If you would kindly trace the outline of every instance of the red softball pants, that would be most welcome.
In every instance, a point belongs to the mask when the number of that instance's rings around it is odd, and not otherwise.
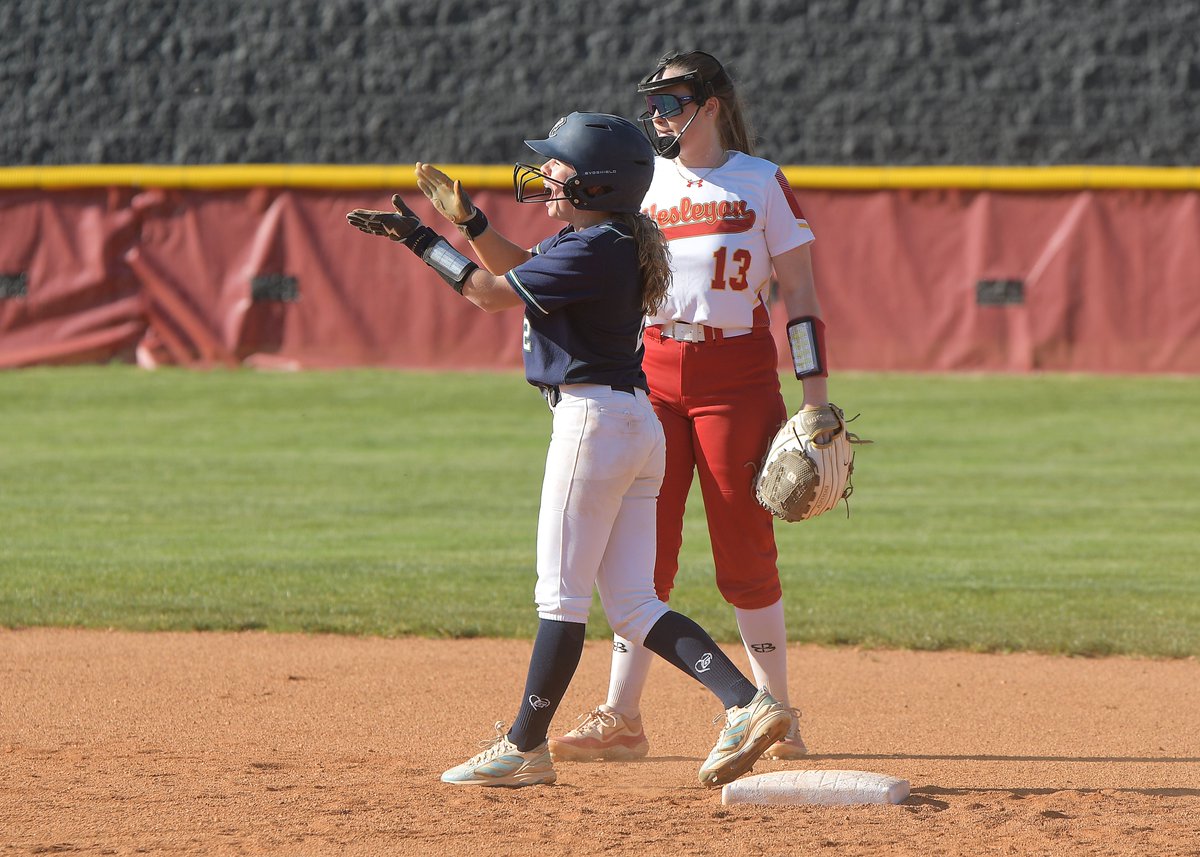
[[[748,335],[691,343],[664,338],[657,326],[646,329],[644,367],[651,390],[651,400],[666,437],[666,468],[657,506],[655,589],[660,600],[667,601],[677,573],[685,506],[695,472],[699,475],[719,590],[729,603],[744,610],[771,606],[781,595],[772,517],[756,500],[753,481],[770,440],[787,415],[779,384],[777,351],[768,327],[756,328]]]

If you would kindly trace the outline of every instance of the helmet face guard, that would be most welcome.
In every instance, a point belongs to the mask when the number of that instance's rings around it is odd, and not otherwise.
[[[727,85],[730,79],[721,64],[709,54],[704,54],[716,63],[720,71],[706,81],[698,70],[691,71],[669,78],[661,77],[667,67],[678,61],[679,55],[672,54],[665,57],[659,66],[638,84],[637,93],[647,97],[647,110],[638,116],[638,120],[645,134],[659,156],[672,159],[679,155],[679,142],[699,113],[699,109],[715,94],[716,87]],[[654,117],[667,118],[682,114],[685,105],[695,103],[697,109],[678,134],[673,136],[661,136],[653,126]],[[683,96],[663,94],[662,90],[680,85],[687,86],[692,94]]]
[[[686,85],[691,91],[691,96],[701,107],[713,93],[714,88],[711,82],[706,82],[699,71],[692,71],[669,78],[659,77],[670,63],[664,63],[648,75],[638,84],[637,91],[639,95],[650,95],[678,85]]]
[[[570,200],[565,192],[566,184],[544,175],[540,167],[530,164],[518,163],[514,165],[513,177],[514,189],[517,201],[523,203],[543,203],[556,200]],[[557,185],[557,189],[562,195],[554,196],[555,189],[552,185]]]

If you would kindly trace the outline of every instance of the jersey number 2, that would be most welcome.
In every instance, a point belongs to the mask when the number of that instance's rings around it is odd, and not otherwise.
[[[732,260],[738,271],[728,279],[728,287],[733,290],[745,290],[748,286],[746,275],[751,262],[751,254],[749,250],[742,248],[733,251]],[[714,252],[715,266],[714,276],[710,288],[721,290],[726,289],[726,268],[727,248],[723,246]]]

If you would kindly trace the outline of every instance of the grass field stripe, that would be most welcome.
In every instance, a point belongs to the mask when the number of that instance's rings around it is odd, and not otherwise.
[[[456,638],[487,636],[527,638],[536,629],[529,575],[547,435],[547,408],[518,369],[463,372],[361,367],[344,371],[296,372],[145,370],[118,364],[42,367],[0,373],[5,432],[0,474],[4,548],[0,553],[0,625],[188,631],[256,630]],[[838,372],[838,404],[863,415],[851,427],[877,443],[857,450],[851,517],[835,514],[775,529],[783,587],[805,595],[784,602],[795,643],[932,650],[1018,651],[1181,658],[1200,655],[1200,583],[1194,522],[1200,518],[1194,462],[1200,452],[1200,376]],[[682,606],[718,640],[741,645],[737,624],[713,581],[702,503],[688,503],[681,554],[677,590]],[[1154,441],[1155,455],[1168,462],[1150,477],[1137,456],[1113,457],[1108,414],[1113,401],[1166,430]],[[466,525],[461,522],[463,484],[484,506]],[[802,385],[789,381],[782,386],[789,413],[802,405]],[[597,610],[587,638],[611,641],[611,629]],[[477,446],[480,418],[486,420],[487,448],[467,456],[462,449]],[[929,441],[929,414],[953,448]]]

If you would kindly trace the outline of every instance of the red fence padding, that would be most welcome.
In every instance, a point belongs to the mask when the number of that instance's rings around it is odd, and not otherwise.
[[[1200,370],[1200,198],[1196,192],[1105,191],[1101,192],[1010,193],[947,190],[856,193],[822,191],[800,194],[817,236],[812,255],[820,298],[830,331],[830,361],[834,368],[856,369],[1141,372],[1195,372]],[[1019,305],[981,306],[976,303],[976,282],[990,279],[1023,281],[1025,302]]]
[[[23,273],[27,293],[0,297],[0,367],[135,358],[145,365],[248,365],[318,368],[364,365],[419,368],[519,368],[521,312],[484,313],[457,295],[404,248],[349,228],[344,213],[354,207],[389,208],[390,191],[259,189],[210,191],[109,189],[0,191],[0,272],[11,285]],[[933,190],[834,191],[796,189],[817,238],[812,254],[833,370],[1199,372],[1200,363],[1200,192],[1123,190],[1040,192]],[[479,190],[471,195],[500,231],[525,247],[558,229],[539,206],[517,204],[507,192]],[[975,287],[979,280],[1020,281],[1023,303],[979,306]],[[261,277],[295,278],[297,301],[252,300],[253,282]],[[418,192],[404,194],[411,207],[465,253],[470,248]],[[772,321],[786,370],[783,308],[776,306]]]

